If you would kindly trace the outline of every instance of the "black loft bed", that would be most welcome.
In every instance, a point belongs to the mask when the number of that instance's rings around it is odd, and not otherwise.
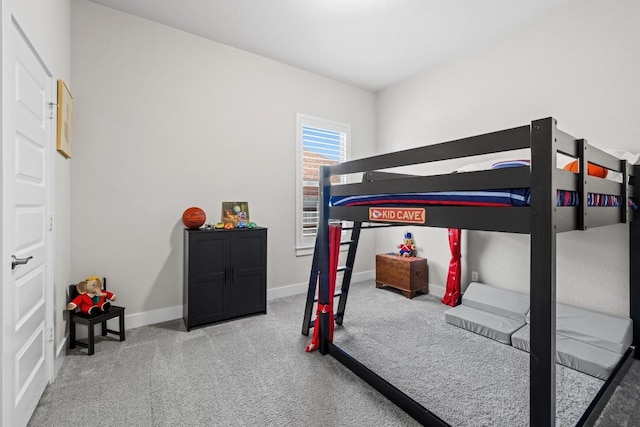
[[[556,119],[546,118],[534,121],[528,125],[443,143],[360,159],[321,168],[318,240],[319,274],[319,304],[329,304],[329,246],[328,233],[330,220],[372,222],[369,206],[330,206],[331,196],[437,191],[498,189],[524,187],[530,188],[530,205],[514,207],[446,206],[424,206],[423,223],[414,225],[530,234],[530,266],[537,266],[530,271],[531,345],[530,357],[530,426],[555,426],[556,382],[555,342],[556,318],[556,233],[620,223],[629,223],[630,237],[630,316],[633,322],[633,342],[579,421],[577,425],[592,425],[633,360],[634,350],[640,337],[640,219],[634,222],[628,199],[640,200],[640,185],[633,186],[634,176],[640,176],[640,166],[633,166],[558,129]],[[331,355],[371,385],[423,425],[447,426],[446,422],[328,340],[330,313],[320,315],[320,353]],[[525,167],[423,176],[390,174],[387,180],[384,173],[371,172],[392,168],[509,151],[530,148],[531,168]],[[586,206],[588,193],[618,195],[622,203],[617,207]],[[586,172],[589,162],[622,174],[622,183],[591,176]],[[557,190],[576,191],[580,201],[576,207],[556,207]],[[578,174],[556,168],[558,153],[580,160]],[[376,179],[365,179],[362,183],[332,184],[331,177],[361,172]],[[377,222],[394,224],[398,222],[378,218]]]

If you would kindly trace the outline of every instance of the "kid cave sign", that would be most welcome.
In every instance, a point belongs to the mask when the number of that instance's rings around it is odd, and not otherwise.
[[[373,208],[369,208],[369,220],[372,221],[409,223],[418,224],[424,224],[426,221],[426,213],[425,208],[414,208],[392,207],[381,207]]]

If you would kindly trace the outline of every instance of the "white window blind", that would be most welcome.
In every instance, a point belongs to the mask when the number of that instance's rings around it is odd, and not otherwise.
[[[308,249],[313,249],[318,223],[319,183],[319,167],[325,165],[332,165],[347,160],[348,142],[350,134],[350,126],[345,124],[299,114],[297,118],[297,150],[298,156],[297,181],[297,201],[296,205],[297,213],[296,247],[298,254],[310,253]],[[333,177],[332,182],[340,182],[341,177]]]

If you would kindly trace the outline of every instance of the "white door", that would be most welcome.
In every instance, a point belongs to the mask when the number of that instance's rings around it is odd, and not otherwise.
[[[53,350],[46,331],[50,330],[48,301],[52,299],[49,260],[50,230],[48,224],[51,186],[50,175],[52,133],[49,106],[52,90],[52,78],[16,22],[5,15],[3,19],[3,94],[2,195],[3,199],[2,234],[2,328],[2,426],[26,426],[50,378]],[[12,268],[12,256],[29,262]]]

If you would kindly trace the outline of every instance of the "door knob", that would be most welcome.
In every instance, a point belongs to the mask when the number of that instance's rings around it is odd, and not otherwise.
[[[30,256],[26,258],[16,258],[15,255],[12,255],[12,270],[15,269],[16,266],[21,265],[27,264],[29,260],[33,258],[33,256]]]

